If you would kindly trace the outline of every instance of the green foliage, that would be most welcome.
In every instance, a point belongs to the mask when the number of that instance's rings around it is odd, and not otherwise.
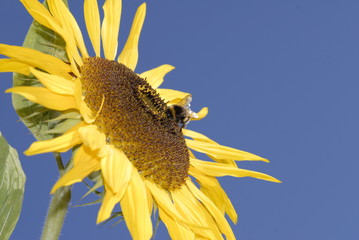
[[[9,238],[13,231],[15,227],[19,217],[21,211],[23,199],[25,182],[25,175],[22,169],[18,156],[17,151],[8,144],[4,137],[0,134],[0,201],[0,238],[5,240]]]

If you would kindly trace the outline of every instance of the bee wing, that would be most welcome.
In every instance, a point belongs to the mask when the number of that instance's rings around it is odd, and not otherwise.
[[[192,119],[197,119],[198,117],[198,115],[190,109],[190,104],[192,100],[192,95],[188,95],[185,97],[178,103],[175,105],[179,105],[183,107],[187,110],[188,116]]]
[[[185,97],[176,104],[184,107],[188,109],[190,107],[190,103],[192,100],[192,95],[188,95]]]

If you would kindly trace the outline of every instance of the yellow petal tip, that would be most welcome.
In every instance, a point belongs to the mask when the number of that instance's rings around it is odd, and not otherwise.
[[[29,149],[25,151],[24,150],[24,155],[29,156],[31,156],[32,155],[30,150],[29,152]]]
[[[13,88],[8,88],[10,89],[5,90],[5,93],[11,93]]]
[[[264,179],[263,177],[263,180],[274,182],[277,183],[281,183],[283,182],[278,179],[274,177],[268,175],[268,177]]]
[[[274,178],[274,181],[272,182],[281,183],[282,183],[282,181],[278,179]]]
[[[50,192],[51,195],[55,193],[61,186],[59,186],[56,182],[55,184],[52,188]]]
[[[96,224],[100,224],[102,222],[106,220],[107,219],[103,217],[101,213],[101,216],[99,213],[96,221]]]
[[[191,118],[191,120],[200,120],[204,118],[208,115],[208,107],[206,107],[202,108],[196,115],[197,115],[197,118]]]

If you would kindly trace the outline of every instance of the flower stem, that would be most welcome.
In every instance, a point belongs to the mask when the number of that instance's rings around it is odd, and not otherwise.
[[[71,198],[71,187],[62,187],[57,190],[54,194],[51,200],[41,237],[41,240],[58,240],[62,229],[67,212]],[[63,164],[61,156],[59,153],[54,153],[54,154],[58,167],[61,176],[63,175],[65,170]]]
[[[47,215],[43,229],[41,240],[58,240],[60,235],[65,218],[68,208],[71,197],[71,187],[62,187],[56,191],[51,200]]]
[[[54,152],[54,156],[56,160],[56,161],[59,171],[61,177],[64,173],[65,168],[63,164],[61,154],[59,153]]]

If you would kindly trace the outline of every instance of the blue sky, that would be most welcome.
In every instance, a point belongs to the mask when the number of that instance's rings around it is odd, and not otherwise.
[[[238,224],[233,226],[236,237],[243,240],[273,239],[278,240],[359,239],[359,194],[357,190],[359,161],[357,156],[359,129],[359,92],[359,1],[337,1],[331,0],[305,1],[267,0],[227,1],[189,1],[149,0],[147,4],[147,16],[140,42],[139,72],[167,63],[176,66],[175,70],[167,75],[164,87],[188,91],[193,95],[192,110],[198,110],[204,106],[209,107],[209,116],[202,121],[190,123],[189,128],[200,132],[222,144],[251,152],[270,159],[272,163],[252,162],[238,162],[239,167],[264,172],[281,179],[283,183],[277,184],[254,179],[225,177],[220,180],[239,213]],[[39,239],[50,196],[49,192],[57,177],[56,165],[50,153],[26,158],[22,153],[34,139],[18,118],[11,106],[11,96],[2,92],[11,86],[11,74],[1,73],[0,96],[1,107],[0,130],[12,146],[18,149],[27,179],[23,211],[12,239]],[[95,222],[99,205],[71,208],[67,217],[61,239],[131,239],[123,223],[114,227],[110,225],[96,226]],[[0,9],[0,43],[21,45],[32,19],[26,12],[19,1],[5,1]],[[124,43],[136,9],[142,2],[137,0],[124,0],[120,45]],[[72,204],[77,205],[86,189],[81,182],[74,187]],[[70,6],[77,15],[83,27],[81,3],[70,0]],[[161,225],[156,239],[167,239],[166,230]]]

